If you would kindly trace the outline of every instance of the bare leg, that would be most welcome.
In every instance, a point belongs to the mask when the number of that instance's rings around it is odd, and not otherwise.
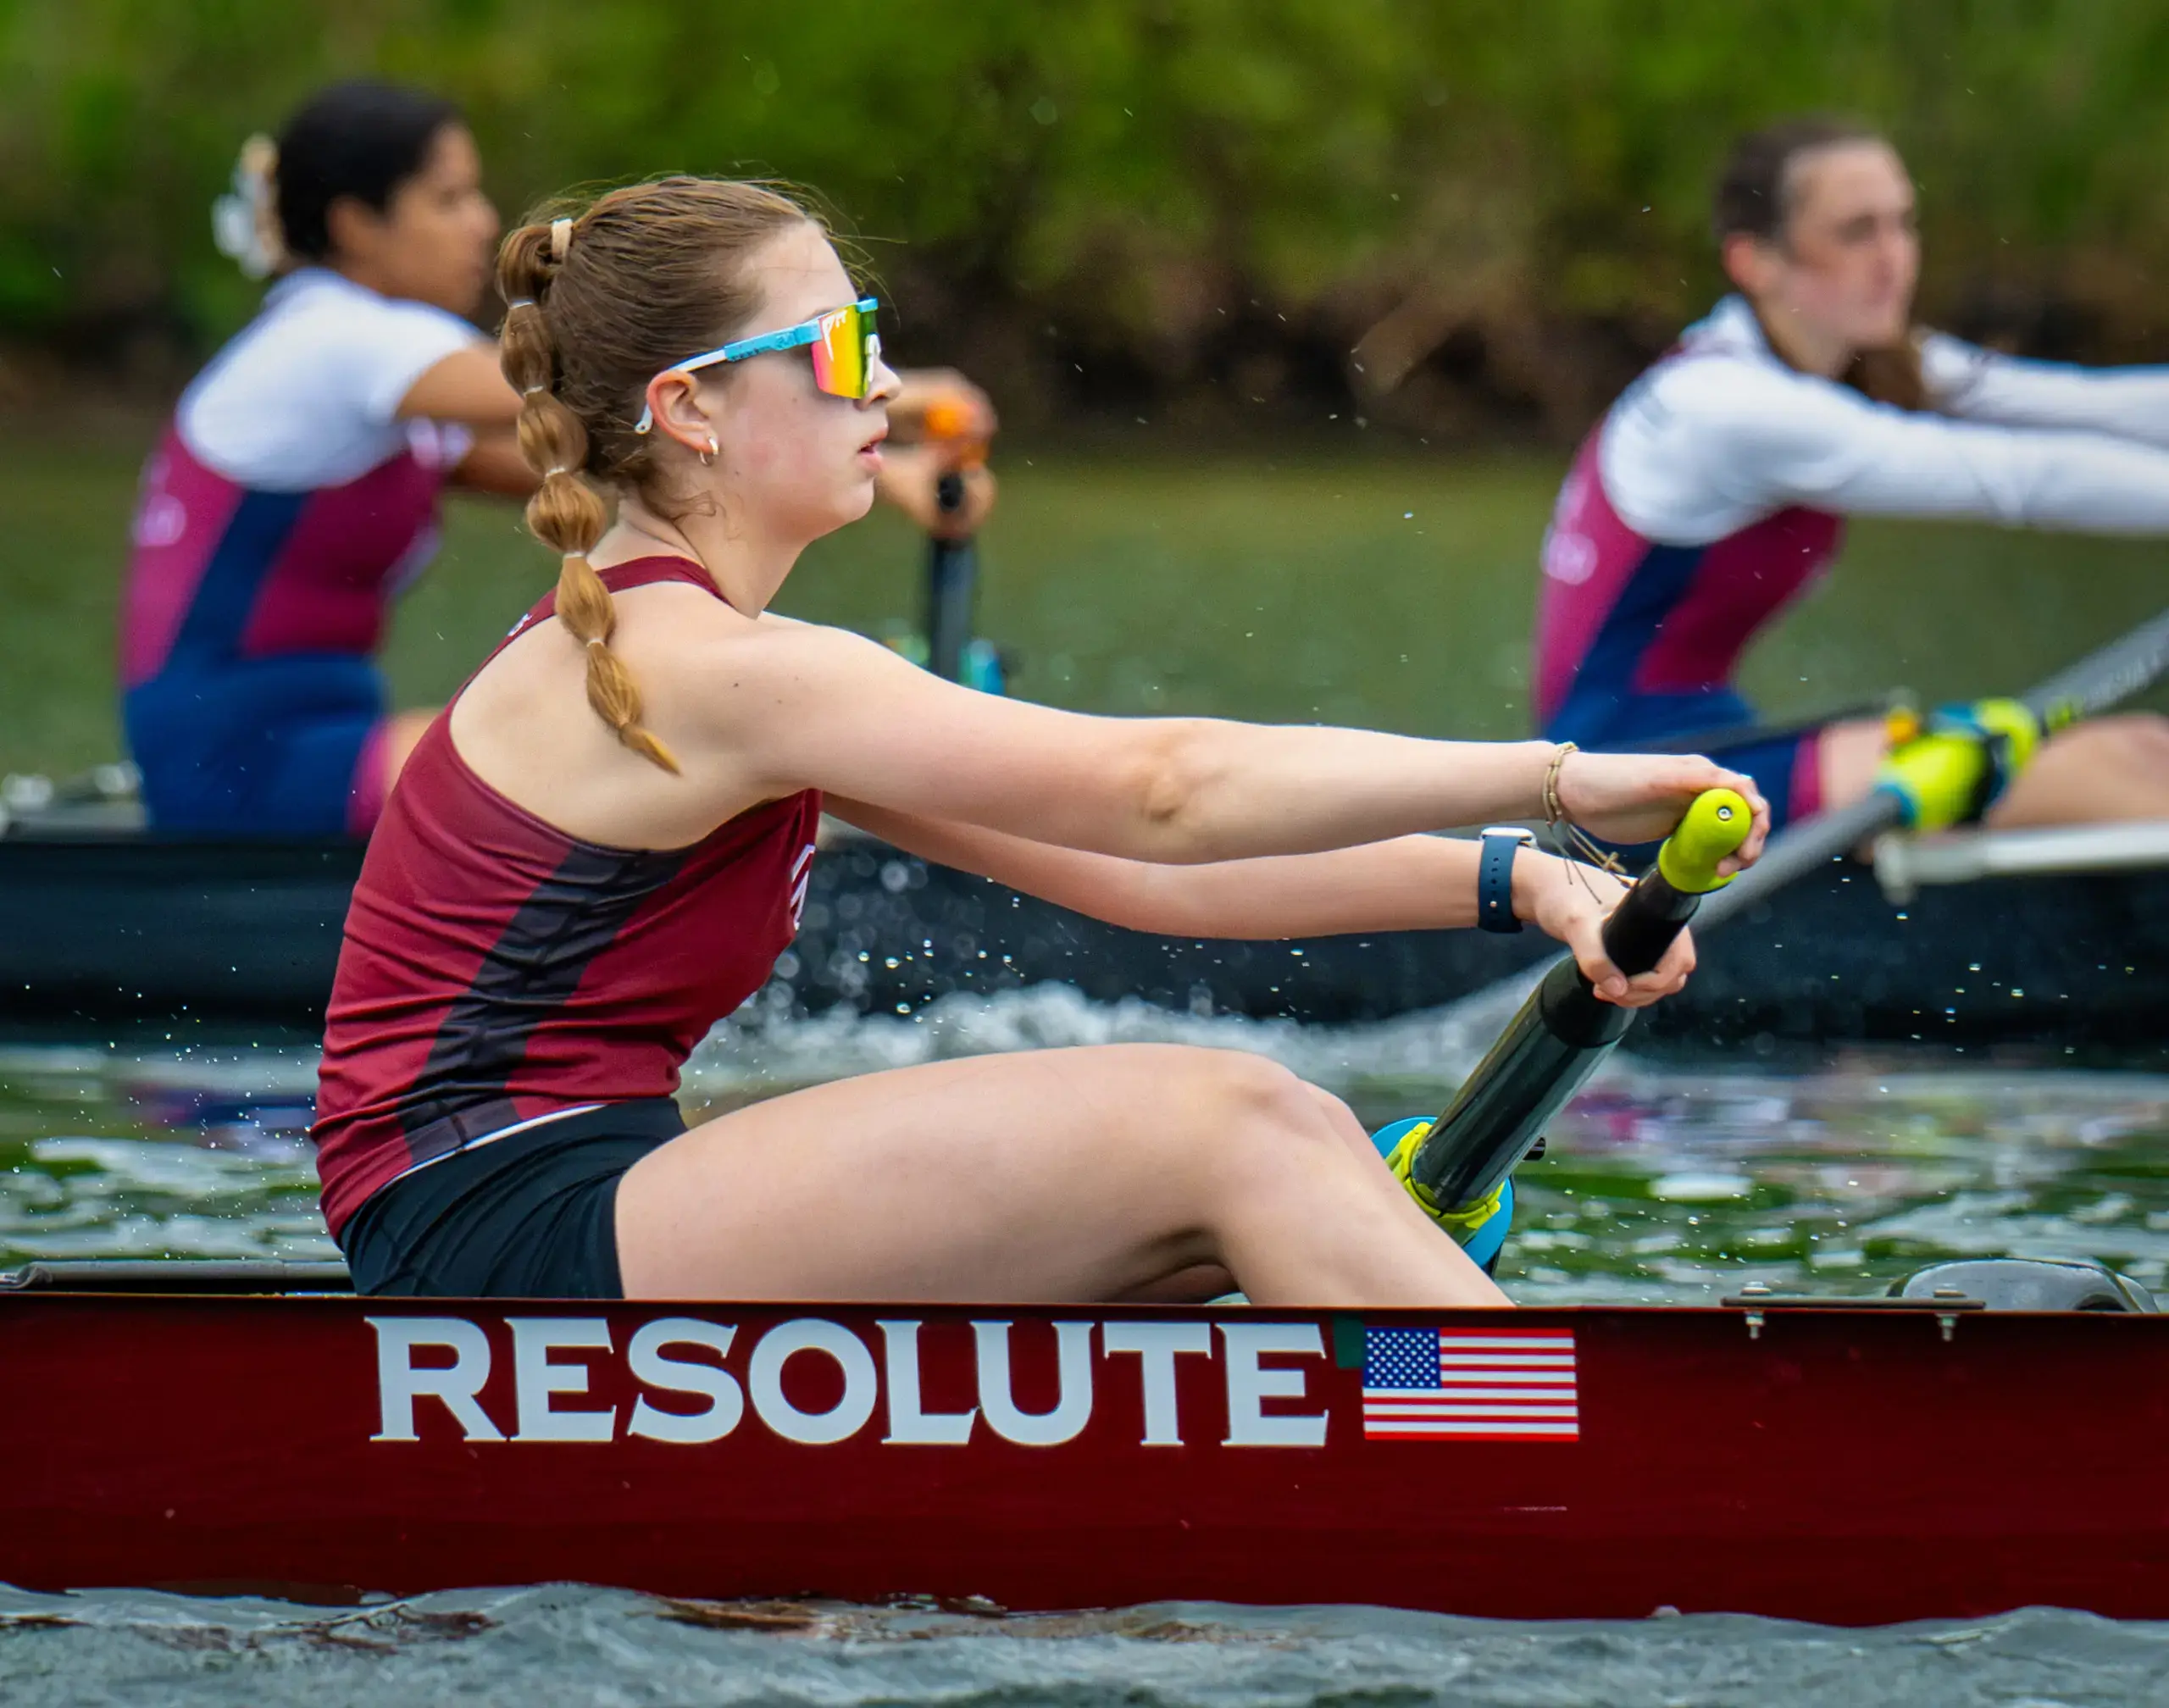
[[[1231,1281],[1260,1304],[1499,1306],[1506,1299],[1395,1184],[1346,1107],[1262,1057],[1167,1045],[1117,1045],[940,1062],[812,1088],[718,1117],[641,1159],[620,1184],[616,1223],[628,1296],[1049,1301],[1208,1296]]]
[[[1237,1290],[1233,1275],[1221,1264],[1206,1264],[1180,1272],[1122,1295],[1118,1303],[1198,1302]],[[1372,1140],[1341,1099],[1312,1084],[1307,1087],[1335,1133],[1358,1158],[1367,1162],[1379,1154]],[[1398,1202],[1406,1191],[1390,1173],[1365,1167],[1362,1172],[1380,1182],[1387,1195]]]
[[[1985,824],[1999,828],[2130,820],[2169,819],[2169,720],[2152,713],[2132,713],[2089,719],[2053,735],[1987,815]],[[1824,806],[1841,807],[1867,794],[1888,746],[1883,726],[1878,722],[1862,721],[1833,725],[1822,736],[1819,757]]]

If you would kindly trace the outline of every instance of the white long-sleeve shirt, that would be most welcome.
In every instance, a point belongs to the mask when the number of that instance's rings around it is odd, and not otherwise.
[[[1731,679],[1746,645],[1819,574],[1838,548],[1848,514],[1972,518],[2016,525],[2139,535],[2169,534],[2169,367],[2095,370],[2005,358],[1938,334],[1923,342],[1922,375],[1939,413],[1911,412],[1872,402],[1848,386],[1791,369],[1772,351],[1748,303],[1729,297],[1623,396],[1584,447],[1564,486],[1544,547],[1534,675],[1538,717],[1548,735],[1593,746],[1752,721]]]
[[[1922,348],[1923,376],[1939,413],[1916,413],[1872,402],[1847,385],[1790,369],[1770,348],[1748,303],[1734,296],[1683,336],[1679,350],[1646,373],[1616,405],[1602,430],[1598,463],[1606,496],[1623,521],[1655,542],[1711,543],[1791,504],[1844,514],[1967,517],[2016,525],[2121,534],[2169,534],[2169,367],[2094,369],[2008,358],[1942,335],[1929,335]]]

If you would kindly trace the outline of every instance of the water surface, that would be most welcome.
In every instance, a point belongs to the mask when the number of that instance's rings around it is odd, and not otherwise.
[[[1938,1256],[2007,1254],[2101,1258],[2153,1286],[2169,1277],[2169,1076],[1897,1052],[1833,1056],[1788,1068],[1618,1056],[1555,1126],[1549,1155],[1518,1176],[1523,1208],[1500,1276],[1526,1302],[1707,1300],[1752,1278],[1784,1286],[1863,1291]],[[45,1256],[327,1256],[305,1139],[315,1058],[308,1049],[158,1046],[0,1048],[0,1264]],[[981,1000],[946,999],[910,1018],[831,1016],[721,1027],[690,1063],[685,1101],[691,1116],[837,1076],[946,1056],[1063,1044],[1168,1038],[1262,1051],[1346,1096],[1371,1125],[1440,1108],[1504,1018],[1503,999],[1351,1029],[1176,1016],[1141,1005],[1092,1006],[1062,986]]]
[[[10,1708],[112,1702],[338,1708],[342,1704],[476,1703],[527,1708],[764,1705],[1121,1705],[1121,1708],[1767,1708],[1825,1704],[2060,1708],[2158,1701],[2169,1683],[2169,1625],[2119,1623],[2053,1610],[1858,1632],[1722,1616],[1537,1626],[1360,1608],[1253,1609],[1179,1603],[1096,1614],[1001,1618],[935,1609],[674,1602],[591,1588],[546,1587],[439,1594],[361,1610],[330,1611],[243,1600],[215,1602],[133,1592],[43,1597],[0,1589],[0,1676]]]

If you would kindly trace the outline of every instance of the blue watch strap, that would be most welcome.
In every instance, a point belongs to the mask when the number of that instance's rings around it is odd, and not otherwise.
[[[1488,931],[1501,934],[1518,933],[1524,928],[1512,909],[1512,877],[1514,856],[1522,845],[1534,840],[1531,832],[1519,827],[1489,827],[1482,832],[1478,888],[1478,925]]]

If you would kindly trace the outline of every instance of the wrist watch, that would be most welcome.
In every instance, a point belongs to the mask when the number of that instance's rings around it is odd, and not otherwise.
[[[1534,832],[1520,825],[1484,827],[1480,835],[1482,851],[1478,870],[1477,924],[1486,930],[1504,934],[1522,931],[1523,923],[1515,915],[1512,906],[1512,873],[1515,854],[1521,846],[1534,843]]]

